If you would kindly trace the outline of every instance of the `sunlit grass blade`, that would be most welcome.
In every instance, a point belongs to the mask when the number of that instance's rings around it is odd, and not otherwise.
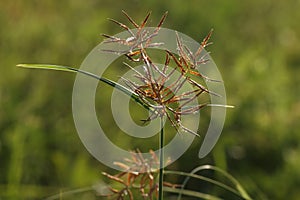
[[[77,69],[67,66],[56,65],[48,64],[19,64],[16,66],[24,68],[39,69],[45,69],[52,70],[63,71],[72,72],[76,72]]]
[[[215,185],[226,190],[235,194],[238,196],[242,197],[242,196],[238,191],[231,187],[223,183],[213,179],[199,175],[193,173],[189,173],[180,171],[165,171],[165,174],[169,174],[176,175],[185,176],[186,178],[183,184],[181,189],[183,190],[184,186],[186,185],[188,180],[187,181],[188,176],[189,178],[193,178],[210,183]]]
[[[246,200],[251,200],[251,198],[238,181],[231,175],[227,172],[226,171],[214,166],[208,165],[204,165],[196,168],[189,173],[173,171],[165,171],[165,174],[174,174],[179,175],[186,176],[181,189],[182,191],[186,190],[184,188],[189,180],[191,179],[189,178],[194,178],[200,180],[208,182],[224,189]],[[204,170],[210,170],[218,172],[228,179],[232,184],[232,186],[227,185],[221,182],[202,176],[196,174],[196,173]],[[178,200],[180,200],[182,195],[184,195],[183,191],[182,193],[179,193]]]
[[[192,171],[211,170],[216,171],[220,173],[230,180],[233,184],[237,190],[241,195],[244,198],[248,200],[250,200],[252,199],[245,190],[242,186],[234,177],[224,170],[214,166],[209,165],[206,165],[199,167]]]
[[[132,91],[120,84],[111,80],[105,78],[86,71],[71,67],[67,66],[56,65],[48,64],[19,64],[16,66],[24,68],[37,69],[42,69],[53,70],[71,72],[76,73],[80,73],[96,79],[105,83],[119,90],[125,94],[129,96],[138,103],[148,110],[151,110],[151,108],[141,100],[139,96],[133,91]]]
[[[206,106],[214,107],[218,107],[229,108],[234,108],[234,106],[233,105],[229,105],[217,104],[206,104]]]

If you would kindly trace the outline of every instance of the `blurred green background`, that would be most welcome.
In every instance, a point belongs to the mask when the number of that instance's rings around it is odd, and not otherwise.
[[[197,142],[178,162],[170,167],[185,171],[189,171],[198,165],[207,163],[214,164],[228,171],[239,180],[255,199],[300,199],[300,125],[299,121],[300,117],[300,0],[257,0],[249,1],[227,0],[143,1],[134,0],[122,1],[103,1],[89,0],[67,1],[49,0],[42,1],[32,0],[0,1],[0,162],[0,199],[40,199],[69,189],[89,187],[102,179],[101,171],[109,170],[90,155],[82,144],[77,135],[72,117],[71,103],[74,74],[49,71],[20,69],[15,66],[19,63],[48,63],[72,66],[79,66],[89,51],[102,41],[101,33],[115,34],[122,30],[106,19],[111,18],[126,22],[120,10],[126,10],[137,22],[141,21],[148,11],[152,11],[150,25],[156,25],[163,13],[169,11],[164,27],[180,31],[199,41],[205,36],[210,29],[214,27],[213,44],[208,49],[222,74],[225,82],[229,104],[235,105],[235,109],[229,110],[223,132],[213,152],[207,158],[197,161],[199,145]],[[126,138],[122,141],[134,148],[134,140]],[[90,193],[80,199],[93,199]],[[111,126],[111,121],[105,121],[107,127]],[[101,110],[98,115],[104,114],[106,110]],[[105,95],[107,91],[101,91],[101,95]]]

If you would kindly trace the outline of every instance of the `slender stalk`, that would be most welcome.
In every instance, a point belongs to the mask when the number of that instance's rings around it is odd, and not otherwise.
[[[160,149],[159,154],[160,152],[160,161],[159,178],[159,187],[158,200],[163,200],[163,184],[164,168],[164,153],[163,149],[164,145],[164,125],[163,118],[162,116],[160,120],[161,122],[160,128],[161,126],[160,135],[160,139],[159,143]]]

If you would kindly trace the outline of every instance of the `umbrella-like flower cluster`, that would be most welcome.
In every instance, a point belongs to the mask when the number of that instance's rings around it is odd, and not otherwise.
[[[208,105],[208,103],[194,105],[190,105],[192,101],[196,100],[200,95],[205,93],[218,96],[218,94],[210,91],[197,80],[199,78],[208,81],[216,81],[209,78],[197,71],[197,67],[208,62],[207,54],[202,55],[205,47],[209,45],[209,41],[212,31],[203,39],[200,46],[194,54],[187,46],[183,44],[180,37],[176,33],[177,51],[178,56],[166,49],[165,52],[165,60],[163,68],[154,63],[147,52],[147,48],[159,46],[164,43],[153,43],[152,39],[159,34],[162,25],[166,18],[167,13],[164,14],[153,32],[149,32],[145,27],[151,13],[148,14],[139,26],[127,13],[123,11],[123,13],[136,30],[132,31],[129,27],[118,21],[111,19],[110,20],[126,30],[129,34],[129,38],[120,38],[104,34],[107,39],[105,43],[118,43],[129,47],[127,51],[105,50],[112,53],[123,54],[132,61],[143,65],[143,72],[137,70],[133,67],[125,63],[125,65],[135,72],[134,76],[135,80],[126,78],[122,78],[125,84],[131,90],[133,94],[137,95],[143,103],[149,107],[152,112],[148,118],[143,120],[145,122],[150,121],[159,117],[161,118],[166,117],[178,132],[188,132],[198,136],[198,133],[186,127],[182,124],[182,116],[196,113],[202,108]],[[185,84],[189,84],[192,89],[188,90],[181,90]],[[175,78],[175,72],[181,74]],[[170,79],[172,81],[169,85]],[[173,65],[171,67],[171,61]]]
[[[115,183],[114,186],[108,186],[107,191],[99,194],[101,196],[111,197],[111,198],[120,200],[127,199],[133,200],[136,192],[141,194],[142,199],[147,199],[151,200],[157,198],[158,190],[158,184],[155,179],[156,179],[158,174],[158,170],[156,166],[159,165],[159,160],[156,156],[154,152],[150,150],[151,157],[147,159],[143,157],[142,153],[138,149],[136,152],[132,152],[131,158],[125,158],[124,162],[115,162],[114,164],[123,169],[123,172],[115,175],[112,175],[105,172],[101,173],[105,176],[110,180]],[[164,182],[164,187],[180,187],[176,184],[172,184],[168,182]]]

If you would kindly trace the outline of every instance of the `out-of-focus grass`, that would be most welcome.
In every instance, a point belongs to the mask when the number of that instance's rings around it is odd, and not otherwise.
[[[138,1],[132,0],[124,2],[102,1],[33,1],[14,0],[1,3],[0,10],[0,153],[0,198],[11,199],[32,199],[58,193],[61,188],[76,188],[91,185],[101,178],[100,171],[108,170],[89,155],[77,136],[72,119],[71,98],[74,76],[66,73],[23,70],[14,66],[19,63],[49,63],[73,66],[78,66],[91,49],[102,41],[100,33],[116,34],[120,29],[105,19],[109,17],[125,22],[120,9],[126,10],[134,19],[142,19],[147,11],[152,10],[152,20],[154,24],[167,9],[169,14],[164,26],[184,33],[198,40],[202,39],[211,27],[215,30],[212,39],[214,44],[208,48],[217,64],[225,82],[229,104],[235,105],[235,110],[229,110],[224,131],[212,155],[206,159],[197,161],[198,146],[193,147],[171,167],[188,171],[198,165],[209,161],[229,170],[245,187],[262,199],[298,199],[300,195],[297,187],[300,181],[299,165],[300,139],[299,129],[300,107],[300,79],[298,75],[300,71],[300,28],[298,24],[300,17],[298,10],[300,2],[295,0],[287,2],[283,0],[273,1],[269,0],[245,2],[234,0],[223,1],[219,0],[205,1]],[[125,135],[114,126],[112,121],[106,121],[102,126],[112,130],[110,138]],[[124,146],[135,146],[135,140],[126,137]],[[97,98],[97,104],[105,104],[104,100]],[[99,111],[100,118],[107,111],[103,109]],[[109,89],[102,92],[109,95]],[[115,70],[116,77],[121,73]],[[153,145],[156,141],[148,143]]]

